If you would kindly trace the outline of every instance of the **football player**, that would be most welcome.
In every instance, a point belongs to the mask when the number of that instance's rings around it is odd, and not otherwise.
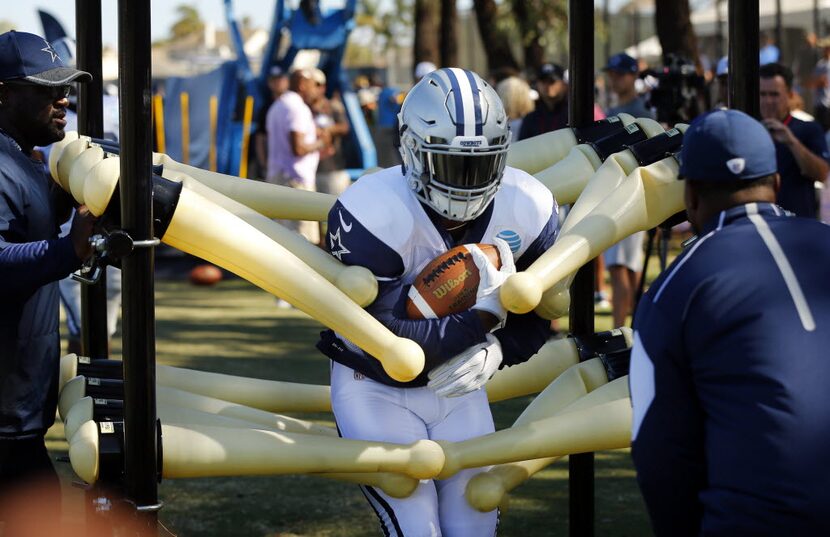
[[[485,390],[480,389],[498,368],[523,362],[537,352],[550,335],[549,322],[532,312],[524,315],[507,314],[497,297],[500,284],[515,270],[524,270],[555,242],[559,209],[549,190],[526,172],[504,166],[510,138],[507,115],[494,89],[473,72],[457,68],[443,68],[426,75],[407,95],[399,115],[402,164],[361,178],[341,195],[329,214],[327,244],[332,254],[347,265],[360,265],[372,270],[379,283],[378,297],[366,310],[396,334],[416,341],[423,347],[426,359],[425,371],[411,382],[399,383],[387,376],[379,362],[334,332],[323,332],[318,346],[332,361],[332,404],[339,431],[346,438],[405,443],[423,439],[461,441],[492,432],[494,427]],[[361,487],[381,522],[385,535],[430,536],[492,536],[497,526],[497,512],[481,513],[470,507],[463,496],[467,482],[478,470],[472,468],[443,481],[423,481],[408,499],[394,499],[371,487]],[[406,317],[405,306],[408,289],[417,274],[433,259],[459,244],[488,243],[498,246],[503,264],[498,270],[480,253],[472,254],[482,274],[475,305],[470,310],[440,318],[413,320]]]

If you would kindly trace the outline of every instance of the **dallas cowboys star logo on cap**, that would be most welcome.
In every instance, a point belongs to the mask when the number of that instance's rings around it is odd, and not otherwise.
[[[50,54],[53,63],[57,60],[55,59],[60,59],[59,55],[58,54],[52,47],[52,45],[44,40],[46,47],[45,47],[41,49],[40,50]]]

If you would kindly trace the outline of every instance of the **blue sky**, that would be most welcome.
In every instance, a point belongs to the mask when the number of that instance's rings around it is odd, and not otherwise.
[[[75,9],[73,0],[6,0],[0,13],[0,19],[8,20],[16,25],[16,29],[33,33],[42,34],[42,28],[36,12],[39,8],[51,13],[62,23],[70,35],[74,36]],[[196,6],[204,20],[214,23],[220,29],[225,27],[224,4],[222,0],[151,0],[152,18],[152,38],[157,39],[167,37],[170,27],[176,19],[175,6],[185,3]],[[233,0],[234,10],[240,19],[244,16],[249,15],[256,25],[265,26],[271,19],[275,0]],[[117,0],[102,0],[103,42],[114,46],[117,42]],[[322,0],[323,5],[342,5],[344,0]],[[459,0],[459,6],[466,7],[472,5],[472,0]],[[626,0],[611,0],[612,9]]]

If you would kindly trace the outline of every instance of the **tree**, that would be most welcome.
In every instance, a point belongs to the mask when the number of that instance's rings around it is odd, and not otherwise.
[[[171,36],[171,40],[176,40],[193,35],[200,35],[204,30],[204,23],[196,7],[192,5],[182,4],[176,7],[176,13],[179,15],[177,21],[172,25],[170,30]]]
[[[440,7],[439,0],[415,0],[414,23],[415,30],[414,43],[414,60],[416,65],[420,62],[428,61],[436,64],[440,63],[439,34],[438,20]]]
[[[441,0],[440,27],[440,58],[442,66],[456,66],[458,63],[458,44],[457,37],[458,33],[457,22],[457,11],[456,0]]]
[[[567,3],[563,0],[550,1],[546,0],[514,0],[511,2],[517,28],[523,46],[525,68],[535,70],[547,61],[557,35],[564,35],[567,30]]]
[[[486,51],[491,71],[501,70],[505,68],[518,69],[520,64],[516,59],[511,43],[519,42],[522,56],[521,62],[527,70],[533,70],[552,57],[555,52],[564,50],[567,31],[567,0],[505,0],[499,3],[494,0],[474,0],[479,31],[483,41],[487,44]]]
[[[396,48],[403,42],[412,35],[412,0],[395,0],[392,6],[382,0],[364,0],[358,3],[358,10],[355,18],[356,26],[367,30],[371,33],[372,47],[379,51],[385,51],[391,48]]]
[[[669,54],[675,54],[692,61],[699,67],[697,40],[691,20],[689,0],[656,0],[655,7],[655,22],[657,34],[664,55]]]
[[[510,39],[506,29],[498,24],[499,10],[495,0],[474,0],[475,11],[479,32],[485,47],[489,67],[491,71],[507,68],[519,70],[519,66],[510,47]]]

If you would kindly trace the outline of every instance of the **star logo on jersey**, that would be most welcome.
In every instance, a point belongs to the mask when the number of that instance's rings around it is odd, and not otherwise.
[[[51,61],[54,63],[56,59],[60,59],[60,58],[57,52],[52,48],[51,44],[50,44],[44,40],[45,45],[47,46],[40,50],[45,52],[49,54],[51,57]]]
[[[341,237],[341,229],[339,226],[335,234],[329,233],[330,253],[342,262],[343,261],[342,256],[345,254],[351,253],[343,244]]]
[[[339,218],[341,223],[341,226],[345,233],[349,233],[352,229],[353,223],[351,223],[347,225],[344,220],[341,211],[338,211]]]

